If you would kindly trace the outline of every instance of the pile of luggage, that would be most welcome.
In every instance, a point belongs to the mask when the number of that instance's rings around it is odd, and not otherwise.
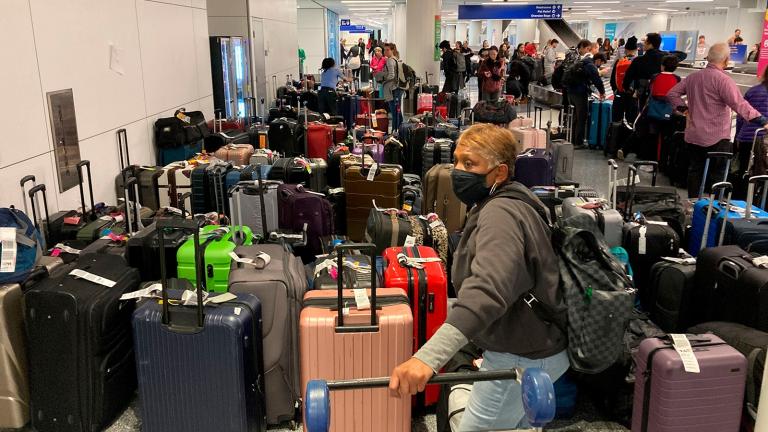
[[[97,202],[90,186],[90,161],[79,163],[81,208],[49,214],[46,186],[29,175],[21,180],[29,210],[0,209],[3,260],[0,281],[0,345],[10,361],[0,360],[0,376],[11,377],[0,389],[0,400],[11,400],[0,413],[0,428],[20,428],[30,421],[37,431],[92,431],[107,428],[138,392],[144,431],[231,430],[265,430],[267,425],[302,421],[307,384],[314,379],[333,380],[385,376],[427,342],[448,316],[449,298],[456,296],[448,275],[468,209],[452,191],[453,152],[472,110],[436,110],[441,103],[429,93],[431,105],[394,131],[374,100],[351,93],[338,99],[342,114],[338,119],[315,114],[302,91],[292,104],[291,89],[283,89],[284,99],[265,116],[207,122],[197,113],[178,111],[175,117],[157,122],[156,138],[161,155],[185,155],[157,166],[131,165],[125,130],[117,131],[122,166],[115,179],[116,205]],[[757,364],[764,364],[768,326],[762,293],[768,273],[761,258],[749,252],[763,243],[755,227],[768,214],[754,206],[745,216],[714,196],[697,202],[690,231],[675,189],[635,184],[632,167],[627,185],[618,185],[616,163],[608,163],[611,196],[600,198],[595,190],[571,182],[573,152],[568,109],[564,128],[554,130],[535,109],[533,118],[513,116],[499,125],[510,128],[524,148],[515,165],[516,179],[532,189],[549,210],[561,262],[571,271],[568,330],[574,347],[576,336],[599,330],[600,357],[587,352],[555,386],[560,417],[574,414],[577,389],[594,393],[615,414],[628,376],[634,377],[634,414],[620,420],[638,422],[637,430],[665,430],[669,417],[660,413],[686,407],[692,423],[728,430],[741,420],[743,391]],[[331,431],[353,424],[361,430],[409,430],[412,414],[438,404],[438,422],[448,431],[466,402],[467,386],[431,385],[411,401],[392,397],[386,388],[370,388],[331,394]],[[676,351],[681,340],[666,335],[690,330],[698,335],[688,338],[701,374],[686,373]],[[469,346],[450,368],[473,371],[482,353]],[[682,391],[689,396],[669,400],[659,394]],[[596,274],[606,274],[611,283],[598,286]],[[355,409],[359,400],[368,400],[374,409]],[[686,239],[694,259],[679,252]],[[589,290],[593,303],[575,289]],[[207,409],[199,409],[201,395],[205,395]]]

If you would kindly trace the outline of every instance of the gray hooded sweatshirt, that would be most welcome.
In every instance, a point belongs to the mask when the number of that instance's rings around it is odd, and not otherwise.
[[[563,301],[558,289],[559,281],[558,259],[551,245],[549,227],[538,213],[527,203],[517,199],[500,197],[487,199],[470,210],[461,240],[453,257],[452,277],[458,298],[445,323],[415,356],[437,371],[469,340],[486,350],[510,353],[533,359],[545,358],[563,351],[567,345],[567,338],[554,324],[541,318],[523,299],[530,292],[541,302],[553,309],[563,310]],[[513,181],[501,187],[495,194],[507,191],[525,195],[544,207],[526,187]]]

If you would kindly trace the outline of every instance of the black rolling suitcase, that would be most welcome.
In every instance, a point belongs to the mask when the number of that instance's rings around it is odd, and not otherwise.
[[[689,258],[668,257],[651,266],[648,286],[647,305],[650,318],[663,330],[668,333],[684,333],[690,321],[696,293],[695,275],[696,263],[695,259]]]
[[[274,162],[270,171],[268,174],[268,180],[277,180],[282,181],[287,184],[299,184],[303,183],[308,184],[310,183],[310,176],[306,166],[300,163],[300,159],[290,157],[288,158],[279,158]]]
[[[90,432],[104,430],[124,409],[134,395],[136,380],[133,343],[131,335],[131,316],[134,309],[134,301],[120,301],[121,296],[137,289],[139,282],[138,270],[129,268],[121,257],[103,254],[88,254],[80,257],[72,268],[86,273],[81,277],[65,272],[44,280],[37,284],[25,294],[32,425],[36,431],[63,431]],[[108,286],[89,281],[92,274],[105,279]]]
[[[161,252],[165,255],[166,262],[168,266],[168,277],[175,278],[177,273],[177,251],[187,238],[182,230],[166,230],[163,244],[161,245],[157,233],[156,222],[138,232],[128,239],[126,245],[129,265],[139,270],[141,281],[160,280],[160,267],[159,262]]]
[[[305,132],[303,122],[294,119],[280,118],[271,122],[269,127],[268,138],[269,144],[271,149],[279,152],[287,156],[298,156],[304,153],[305,149],[304,140],[304,136]]]
[[[724,244],[729,245],[737,245],[746,251],[763,254],[768,254],[768,219],[764,218],[753,218],[752,207],[745,207],[745,213],[744,218],[736,219],[729,219],[725,225]],[[763,194],[760,206],[761,210],[766,208],[766,192],[768,192],[768,175],[750,177],[747,189],[747,201],[751,203],[754,195],[754,189],[757,182],[763,182]]]
[[[146,300],[133,314],[133,333],[136,346],[136,359],[140,400],[142,401],[142,431],[147,432],[257,432],[266,430],[262,345],[262,325],[261,304],[256,296],[249,294],[222,294],[230,299],[216,304],[216,297],[204,307],[169,305],[168,298],[178,298],[182,292],[168,288],[191,289],[189,281],[165,278],[166,263],[162,253],[160,263],[164,300],[162,304],[154,299]],[[159,241],[164,242],[164,230],[182,229],[194,232],[194,245],[199,245],[198,227],[193,221],[163,220],[157,222]],[[198,297],[202,295],[202,288],[198,281],[196,289]]]
[[[192,193],[191,200],[191,210],[193,214],[205,213],[209,211],[208,203],[209,189],[209,185],[207,172],[208,164],[200,164],[192,170],[191,177],[191,189]]]
[[[685,218],[684,207],[675,186],[657,186],[656,182],[658,171],[658,163],[654,161],[637,161],[632,164],[635,169],[641,166],[652,166],[652,176],[651,185],[637,185],[635,182],[637,170],[630,170],[634,174],[628,177],[627,186],[616,186],[616,199],[622,212],[629,217],[635,212],[639,212],[649,219],[664,221],[674,229],[682,239],[684,234]]]

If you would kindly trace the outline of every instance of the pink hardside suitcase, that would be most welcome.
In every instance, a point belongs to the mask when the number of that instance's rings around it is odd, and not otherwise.
[[[351,379],[390,376],[394,368],[411,357],[413,353],[413,319],[407,294],[401,289],[375,289],[376,278],[372,278],[372,290],[366,290],[371,300],[371,308],[366,310],[356,310],[353,290],[343,290],[343,302],[349,309],[349,315],[340,315],[336,290],[317,290],[308,292],[304,298],[304,307],[300,316],[300,360],[302,395],[305,401],[307,382],[314,379],[330,380]],[[331,425],[329,430],[336,432],[409,432],[411,425],[411,399],[392,396],[387,388],[348,390],[331,392]],[[375,327],[371,325],[371,310],[377,310]],[[359,249],[364,249],[358,244],[349,244]]]
[[[254,147],[250,144],[228,144],[215,151],[214,156],[222,160],[231,162],[237,165],[249,165],[251,156],[254,154]]]
[[[648,338],[641,343],[635,356],[636,376],[631,432],[738,432],[742,411],[747,368],[747,358],[713,334],[688,336],[699,364],[700,373],[692,373],[684,371],[682,359],[668,338]]]
[[[540,129],[528,127],[515,127],[510,129],[521,144],[522,149],[536,148],[541,149],[547,149],[547,140],[546,131]]]
[[[523,127],[532,127],[534,126],[534,122],[532,118],[530,118],[519,116],[519,117],[511,121],[508,128]]]

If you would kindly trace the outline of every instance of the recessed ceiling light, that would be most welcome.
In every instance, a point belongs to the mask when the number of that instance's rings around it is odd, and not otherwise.
[[[361,7],[357,7],[355,8],[350,8],[347,10],[356,11],[377,11],[388,10],[388,8],[386,7],[364,7],[366,8]]]
[[[650,8],[650,7],[646,9],[652,11],[676,12],[678,12],[679,11],[675,9],[657,8]]]

